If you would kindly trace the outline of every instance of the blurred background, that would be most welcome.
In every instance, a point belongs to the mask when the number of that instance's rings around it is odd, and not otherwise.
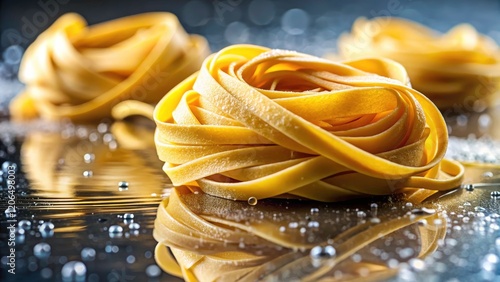
[[[41,0],[23,1],[5,0],[1,2],[0,16],[1,47],[4,51],[8,46],[16,44],[24,48],[61,15],[68,12],[76,12],[81,14],[92,24],[123,16],[152,11],[168,11],[177,15],[180,21],[188,32],[201,34],[207,37],[214,52],[228,44],[243,43],[252,43],[265,45],[275,48],[289,48],[317,55],[335,51],[337,38],[341,33],[349,30],[354,20],[358,17],[392,16],[408,18],[425,24],[440,31],[445,31],[459,23],[468,22],[482,32],[500,41],[500,0],[446,0],[442,1],[422,0],[387,0],[377,1],[355,0],[347,1],[333,0],[316,0],[304,1],[298,0],[282,1],[260,0],[202,0],[180,1],[146,0],[142,1],[132,0]]]
[[[380,16],[401,17],[411,19],[443,32],[460,23],[468,22],[481,32],[500,42],[500,0],[446,0],[442,1],[422,0],[387,0],[377,1],[355,0],[348,1],[332,0],[316,0],[304,1],[298,0],[282,1],[260,0],[201,0],[179,1],[147,0],[37,0],[25,1],[3,0],[0,4],[0,52],[2,56],[0,60],[0,116],[6,116],[6,106],[9,100],[23,88],[16,78],[17,69],[24,51],[34,39],[64,13],[75,12],[84,16],[90,25],[128,15],[152,11],[168,11],[176,14],[187,32],[204,35],[208,39],[211,49],[215,52],[228,45],[239,43],[251,43],[276,48],[291,49],[320,56],[335,53],[337,46],[336,40],[341,33],[349,31],[354,20],[361,16],[370,18]]]

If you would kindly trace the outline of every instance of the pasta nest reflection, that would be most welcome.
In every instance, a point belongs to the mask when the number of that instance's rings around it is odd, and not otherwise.
[[[413,87],[427,96],[441,109],[456,107],[467,110],[482,109],[487,105],[493,103],[500,91],[500,50],[494,40],[484,35],[479,34],[473,27],[467,24],[458,25],[443,35],[424,26],[404,19],[382,17],[369,20],[363,17],[356,20],[350,33],[341,35],[338,43],[341,56],[349,59],[370,56],[381,56],[395,60],[404,65],[410,76]]]
[[[336,201],[371,195],[386,195],[408,188],[422,188],[434,190],[448,190],[460,185],[464,170],[460,164],[443,158],[447,145],[447,131],[445,122],[435,105],[420,93],[410,87],[406,71],[399,63],[384,59],[363,59],[339,63],[291,51],[275,50],[249,45],[234,45],[206,58],[199,72],[186,79],[167,94],[156,106],[154,116],[157,126],[155,141],[160,159],[165,162],[164,170],[175,185],[197,186],[206,193],[229,199],[244,200],[254,197],[258,199],[282,196],[295,196],[322,201]]]
[[[158,243],[155,252],[156,263],[165,271],[189,281],[351,281],[351,279],[368,279],[372,281],[386,279],[396,274],[398,270],[396,266],[389,266],[387,261],[371,252],[378,250],[389,257],[402,245],[390,242],[404,241],[406,248],[415,250],[400,263],[416,258],[422,259],[437,249],[438,241],[444,239],[446,232],[443,215],[432,210],[420,209],[409,212],[400,210],[394,205],[380,206],[379,217],[362,219],[355,215],[369,204],[364,202],[329,205],[300,201],[264,200],[252,208],[246,203],[213,197],[202,193],[194,194],[183,186],[174,190],[159,206],[153,234]],[[325,250],[319,257],[314,255],[317,248]],[[311,207],[322,207],[315,213],[311,214]],[[415,240],[407,240],[408,234],[415,234]],[[316,222],[314,226],[306,222]]]
[[[38,37],[26,51],[22,60],[19,73],[20,80],[26,84],[26,90],[11,103],[10,111],[12,116],[19,119],[33,118],[39,115],[47,119],[55,119],[68,118],[77,122],[97,121],[110,116],[112,106],[124,100],[136,100],[152,103],[158,102],[165,93],[182,80],[196,71],[209,51],[207,41],[201,36],[186,34],[174,14],[157,12],[136,15],[89,26],[81,16],[72,13],[64,15]]]

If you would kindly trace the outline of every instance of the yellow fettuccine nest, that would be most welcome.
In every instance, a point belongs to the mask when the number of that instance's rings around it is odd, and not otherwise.
[[[209,51],[208,44],[202,36],[188,35],[183,29],[174,14],[160,12],[135,15],[94,25],[89,27],[81,16],[74,14],[67,14],[58,19],[53,25],[40,35],[27,50],[21,63],[19,75],[20,80],[26,84],[26,90],[12,102],[10,109],[12,117],[19,119],[33,118],[39,115],[47,119],[55,119],[68,118],[77,122],[98,120],[110,116],[112,107],[123,100],[137,100],[149,103],[157,103],[165,93],[185,78],[197,70]]]
[[[390,58],[402,64],[407,69],[413,87],[427,96],[441,109],[456,107],[472,110],[475,102],[479,101],[483,104],[492,104],[500,92],[500,51],[498,45],[490,38],[480,34],[471,26],[467,24],[458,25],[446,33],[442,34],[416,23],[407,20],[392,18],[376,18],[369,20],[365,18],[360,18],[355,21],[350,34],[343,34],[339,40],[339,51],[342,57],[350,59],[371,56],[380,56]]]
[[[167,94],[156,106],[154,116],[157,126],[155,141],[160,159],[165,162],[164,170],[175,185],[197,186],[206,193],[230,199],[246,200],[253,196],[258,199],[292,195],[320,201],[336,201],[365,196],[390,194],[408,188],[422,188],[434,190],[448,190],[461,185],[464,167],[455,162],[443,159],[447,146],[447,131],[445,123],[437,108],[423,95],[410,87],[405,69],[397,63],[386,59],[365,59],[339,63],[291,51],[276,50],[250,45],[234,45],[206,58],[200,71],[185,80]]]

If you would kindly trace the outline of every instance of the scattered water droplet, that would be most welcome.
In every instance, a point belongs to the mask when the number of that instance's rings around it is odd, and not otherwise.
[[[491,197],[492,198],[496,199],[500,198],[500,191],[493,191],[490,193]]]
[[[94,260],[96,256],[96,252],[95,249],[88,247],[84,248],[83,248],[81,252],[81,257],[83,261],[92,261]]]
[[[378,208],[378,204],[374,203],[372,203],[371,202],[370,209],[372,216],[376,217],[377,215]]]
[[[483,175],[481,175],[485,178],[490,178],[494,176],[492,172],[490,171],[483,173]]]
[[[121,226],[117,225],[113,225],[109,227],[109,233],[115,234],[120,233],[124,232],[123,231],[123,228]]]
[[[83,281],[85,278],[86,272],[87,270],[85,264],[79,261],[70,261],[65,264],[62,268],[61,273],[64,282],[65,281]]]
[[[93,176],[93,171],[87,170],[83,172],[83,176],[87,178],[89,178]]]
[[[434,214],[436,211],[433,209],[423,208],[419,208],[421,209],[414,209],[410,212],[413,214],[418,215],[430,214]]]
[[[257,204],[258,200],[256,197],[249,197],[248,200],[248,204],[253,206]]]
[[[319,222],[315,221],[312,221],[308,222],[307,226],[310,228],[314,228],[315,229],[319,228],[320,225]]]
[[[161,274],[161,269],[156,265],[149,265],[146,269],[146,275],[151,278],[159,277]]]
[[[118,187],[120,191],[128,190],[129,186],[129,183],[126,181],[121,181],[118,183]]]
[[[312,248],[310,252],[310,256],[313,260],[324,259],[330,259],[335,257],[336,255],[336,251],[334,247],[329,245],[324,247],[320,246],[316,246]]]
[[[19,228],[21,228],[25,230],[27,230],[31,229],[31,221],[27,220],[21,220],[19,223]]]
[[[288,225],[288,227],[294,229],[298,228],[298,224],[299,226],[298,222],[290,222]]]
[[[45,243],[42,242],[35,245],[33,249],[33,252],[36,257],[40,259],[47,258],[51,253],[51,247],[49,244]]]
[[[41,233],[53,231],[54,227],[55,227],[53,223],[51,222],[45,222],[41,224],[38,229],[39,229],[39,233],[40,231]]]
[[[140,229],[140,225],[137,223],[132,223],[129,225],[129,229],[133,230],[137,230]]]
[[[132,264],[136,261],[136,260],[135,256],[131,255],[128,255],[126,259],[127,263]]]
[[[317,208],[311,208],[310,211],[311,214],[314,215],[319,213],[319,209]]]
[[[363,211],[358,211],[357,214],[358,219],[359,218],[363,218],[366,217],[366,213]]]
[[[132,219],[134,218],[134,214],[132,213],[125,213],[123,216],[124,219]]]
[[[479,206],[475,206],[477,207],[474,207],[474,210],[477,212],[483,212],[483,213],[487,211],[484,207]]]
[[[463,188],[467,191],[471,192],[472,190],[473,192],[474,188],[473,184],[463,184],[462,187]]]
[[[286,227],[284,226],[280,226],[279,231],[283,233],[286,231]],[[500,247],[500,244],[499,245]]]
[[[95,155],[91,153],[86,153],[85,155],[84,153],[83,159],[84,157],[84,162],[87,163],[92,163],[95,159]]]
[[[405,259],[410,257],[414,254],[414,250],[413,249],[408,247],[409,248],[404,248],[399,251],[398,254],[402,259]]]

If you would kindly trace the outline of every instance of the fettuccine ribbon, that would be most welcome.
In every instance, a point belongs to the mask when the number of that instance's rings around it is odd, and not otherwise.
[[[441,34],[422,25],[407,20],[392,18],[376,18],[369,20],[365,18],[360,18],[355,21],[350,34],[343,34],[339,40],[339,50],[342,57],[351,59],[369,56],[380,56],[392,59],[402,64],[407,70],[414,88],[427,96],[441,109],[456,107],[472,110],[476,101],[491,105],[498,96],[500,89],[500,50],[495,41],[488,37],[480,34],[471,26],[467,24],[458,25],[445,34]]]
[[[366,59],[339,63],[291,51],[275,50],[249,45],[234,45],[206,58],[200,71],[182,82],[168,93],[156,106],[154,116],[157,126],[155,141],[160,159],[165,162],[164,170],[175,185],[197,186],[206,193],[229,199],[246,200],[252,197],[259,199],[286,195],[292,195],[322,201],[335,201],[362,196],[391,194],[406,188],[421,188],[435,190],[448,190],[460,185],[464,170],[460,164],[443,158],[448,140],[446,125],[436,106],[420,93],[410,87],[405,69],[397,63],[384,59]]]
[[[58,19],[53,25],[40,35],[27,50],[21,63],[19,75],[21,81],[27,85],[25,91],[13,101],[10,108],[11,114],[14,118],[22,119],[32,118],[40,115],[44,118],[51,119],[68,118],[76,122],[95,121],[109,117],[113,106],[124,100],[137,100],[149,103],[157,103],[165,93],[185,78],[197,70],[209,51],[207,42],[202,36],[188,35],[182,28],[175,15],[163,12],[141,14],[110,21],[88,27],[84,19],[76,14],[67,14]]]

